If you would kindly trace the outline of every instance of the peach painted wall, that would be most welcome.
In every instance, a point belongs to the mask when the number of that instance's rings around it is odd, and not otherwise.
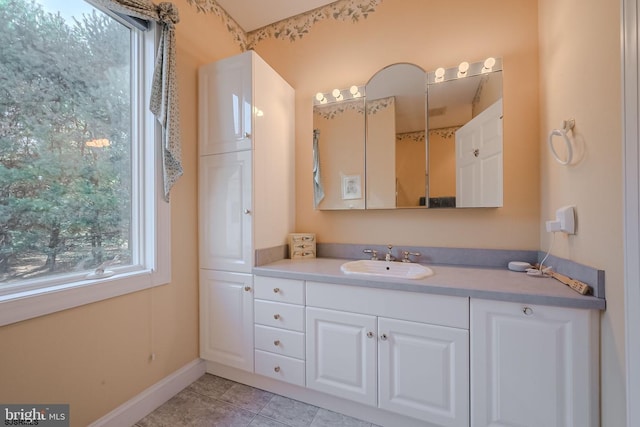
[[[196,13],[184,0],[174,0],[180,12],[182,22],[177,26],[178,53],[178,72],[180,95],[184,174],[172,192],[171,226],[172,252],[172,282],[168,285],[76,308],[6,326],[0,328],[0,403],[70,403],[71,426],[85,426],[104,415],[199,356],[198,341],[197,170],[197,66],[239,52],[220,20]],[[150,352],[157,354],[154,362],[149,361]]]
[[[296,123],[297,229],[301,232],[316,232],[319,242],[359,243],[461,247],[539,249],[539,179],[537,2],[528,0],[489,0],[480,2],[469,0],[436,1],[432,0],[384,0],[368,18],[355,23],[329,19],[315,24],[307,35],[294,42],[272,39],[262,40],[254,49],[296,89]],[[464,60],[472,62],[482,60],[489,56],[501,56],[504,62],[505,120],[505,188],[504,207],[499,209],[417,210],[325,212],[313,209],[312,166],[312,98],[317,91],[332,88],[347,88],[354,84],[364,84],[380,69],[392,63],[411,62],[427,70],[454,66]]]
[[[577,231],[575,236],[557,235],[551,252],[556,255],[605,270],[607,307],[601,319],[601,343],[602,427],[625,426],[625,388],[623,250],[622,118],[621,113],[620,3],[607,0],[594,0],[587,2],[576,0],[539,0],[540,67],[541,71],[540,97],[541,111],[539,150],[541,157],[541,219],[540,223],[541,249],[546,250],[551,244],[551,237],[543,228],[544,220],[553,219],[557,208],[567,205],[576,205]],[[547,145],[547,135],[553,129],[561,126],[562,120],[575,118],[575,139],[582,155],[576,164],[568,167],[561,165],[554,160]]]

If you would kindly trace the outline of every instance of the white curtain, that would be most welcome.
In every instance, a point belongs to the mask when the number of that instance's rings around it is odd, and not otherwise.
[[[164,198],[168,202],[170,191],[173,185],[183,173],[181,161],[181,151],[179,121],[178,92],[176,70],[175,26],[179,21],[178,9],[171,3],[164,2],[157,5],[148,0],[90,0],[94,4],[101,5],[117,13],[145,20],[152,20],[158,23],[161,29],[160,40],[156,56],[150,103],[150,109],[162,126],[162,155],[164,190]]]

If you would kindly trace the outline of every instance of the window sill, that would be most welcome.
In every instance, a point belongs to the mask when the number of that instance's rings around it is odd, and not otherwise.
[[[11,294],[0,297],[0,326],[6,325],[96,302],[120,296],[169,283],[169,274],[150,270],[143,270],[131,273],[124,273],[100,280],[86,280]]]

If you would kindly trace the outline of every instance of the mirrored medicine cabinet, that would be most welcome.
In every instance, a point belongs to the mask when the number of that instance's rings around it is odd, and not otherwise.
[[[426,72],[419,66],[408,63],[393,64],[378,71],[366,84],[315,94],[313,110],[313,178],[315,207],[320,210],[473,207],[502,207],[503,180],[502,93],[502,61],[498,58],[489,58],[484,61]]]

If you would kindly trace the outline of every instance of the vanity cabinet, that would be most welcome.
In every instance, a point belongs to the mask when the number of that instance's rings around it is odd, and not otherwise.
[[[516,425],[526,427],[552,426],[565,427],[583,427],[599,425],[599,398],[598,311],[555,307],[476,299],[471,300],[471,427]]]
[[[253,295],[252,284],[253,276],[248,274],[200,269],[200,355],[203,359],[213,361],[247,371],[253,371]]]
[[[301,386],[305,385],[305,342],[304,335],[305,325],[304,315],[305,311],[304,300],[304,282],[299,280],[255,276],[255,373]]]
[[[306,343],[307,387],[340,397],[442,426],[469,426],[469,355],[468,298],[463,298],[344,286],[313,282],[307,282]]]
[[[287,235],[293,231],[295,217],[294,192],[294,89],[252,50],[199,68],[199,237],[201,358],[252,372],[254,368],[254,314],[252,272],[255,250],[285,246]]]

